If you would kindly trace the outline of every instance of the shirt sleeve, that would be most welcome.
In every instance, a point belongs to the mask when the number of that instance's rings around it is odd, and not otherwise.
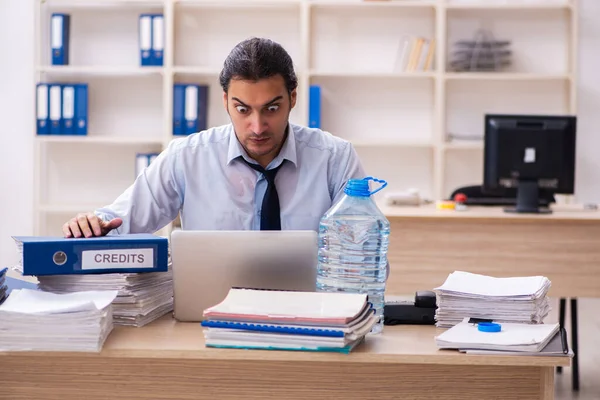
[[[178,173],[177,154],[170,146],[159,155],[136,179],[112,204],[95,210],[95,214],[105,222],[115,218],[120,218],[124,221],[121,226],[108,234],[147,233],[153,233],[159,230],[175,219],[183,203],[182,179],[177,179]]]
[[[332,204],[338,201],[341,197],[346,184],[349,179],[361,179],[365,177],[365,172],[356,151],[351,143],[344,141],[336,153],[336,157],[331,158],[334,164],[332,167],[333,173],[332,179],[333,195]]]

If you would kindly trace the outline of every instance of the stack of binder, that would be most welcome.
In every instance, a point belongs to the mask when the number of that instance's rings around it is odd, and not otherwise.
[[[8,291],[8,289],[6,283],[6,276],[7,268],[5,268],[0,270],[0,305],[4,301],[7,295]]]
[[[232,288],[222,303],[205,310],[203,322],[205,342],[206,347],[276,350],[322,351],[348,353],[363,341],[378,319],[365,294],[281,291]]]
[[[21,264],[17,267],[23,275],[37,276],[40,291],[63,294],[92,290],[103,290],[116,291],[117,295],[113,303],[113,312],[114,324],[141,327],[157,319],[173,310],[173,287],[169,256],[168,239],[150,234],[130,234],[89,238],[29,237],[14,237],[22,256]]]
[[[188,135],[205,130],[208,126],[207,118],[208,112],[208,85],[175,83],[173,89],[173,135]]]
[[[80,351],[97,352],[101,350],[106,339],[113,329],[112,314],[112,302],[116,296],[116,291],[92,291],[61,295],[49,293],[28,289],[14,289],[0,308],[0,351]]]
[[[438,307],[435,314],[436,326],[441,327],[451,327],[466,319],[491,320],[506,323],[541,324],[550,312],[549,300],[547,296],[551,283],[547,277],[539,276],[498,278],[460,271],[455,271],[449,275],[443,285],[434,289],[436,293]]]
[[[84,136],[88,134],[88,83],[80,83],[40,82],[37,86],[36,96],[37,132],[38,135],[75,135]]]

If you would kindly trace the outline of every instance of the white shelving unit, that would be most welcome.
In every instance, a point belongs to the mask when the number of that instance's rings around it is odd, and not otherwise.
[[[223,60],[236,43],[250,36],[267,36],[281,43],[294,59],[299,80],[299,101],[291,117],[292,122],[308,124],[308,85],[320,84],[322,92],[322,128],[353,142],[368,173],[387,180],[390,186],[380,193],[417,188],[424,197],[436,200],[447,197],[457,186],[482,183],[483,142],[447,140],[449,132],[482,136],[484,113],[576,113],[577,0],[383,0],[379,1],[341,0],[159,0],[40,0],[36,16],[37,41],[35,82],[87,82],[89,86],[89,136],[38,136],[36,142],[36,234],[60,234],[62,224],[76,213],[88,211],[113,201],[134,179],[135,152],[160,151],[172,140],[172,87],[177,81],[209,85],[208,125],[213,126],[228,123],[218,79]],[[490,29],[498,40],[511,40],[512,65],[501,72],[452,73],[447,66],[448,54],[456,40],[470,39],[478,28]],[[163,67],[139,67],[138,16],[149,11],[165,14],[165,50]],[[436,40],[435,58],[431,71],[399,72],[394,67],[402,35],[418,35]],[[49,18],[52,11],[71,14],[70,66],[51,66],[49,60]]]

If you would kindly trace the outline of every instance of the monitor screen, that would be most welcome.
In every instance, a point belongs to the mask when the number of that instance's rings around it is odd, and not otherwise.
[[[515,211],[528,212],[539,212],[538,202],[540,190],[551,193],[570,194],[574,192],[576,128],[576,117],[572,116],[503,115],[485,115],[484,153],[484,190],[493,191],[500,188],[517,188],[517,206]]]

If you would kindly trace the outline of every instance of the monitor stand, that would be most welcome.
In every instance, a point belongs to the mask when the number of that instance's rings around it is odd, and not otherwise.
[[[508,213],[526,213],[547,214],[552,212],[550,208],[544,207],[540,207],[539,200],[539,188],[537,180],[519,180],[517,190],[516,207],[507,207],[503,210]]]

